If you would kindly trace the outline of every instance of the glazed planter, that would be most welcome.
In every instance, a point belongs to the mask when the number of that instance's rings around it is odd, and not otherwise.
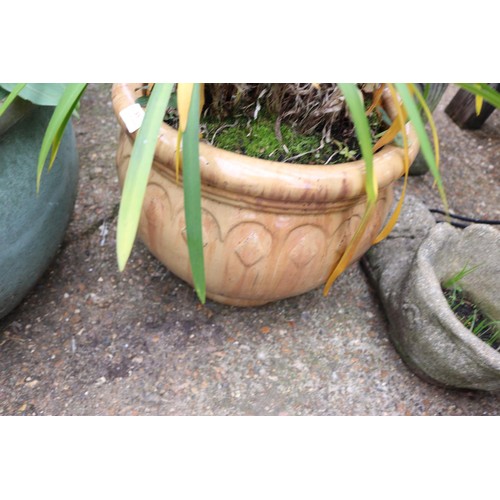
[[[462,230],[445,223],[436,224],[433,217],[421,201],[409,198],[394,230],[388,238],[371,249],[363,260],[369,276],[377,287],[390,324],[389,336],[396,349],[408,366],[423,379],[438,385],[453,388],[491,391],[500,389],[500,352],[491,347],[462,325],[449,306],[441,288],[441,283],[452,277],[466,267],[480,266],[459,282],[466,296],[493,320],[500,320],[500,231],[485,225],[472,225]]]
[[[76,197],[78,177],[78,160],[75,137],[70,124],[65,131],[57,158],[50,173],[44,172],[41,182],[40,191],[36,194],[36,168],[42,139],[53,111],[53,107],[42,107],[31,105],[23,100],[11,107],[0,121],[0,319],[17,306],[46,270],[55,256],[62,241],[73,210]]]
[[[200,164],[202,183],[202,218],[207,297],[223,303],[241,306],[254,306],[304,293],[324,284],[357,228],[366,204],[364,189],[364,163],[360,161],[331,166],[295,165],[257,159],[223,150],[200,143]],[[192,285],[192,278],[186,241],[182,181],[175,181],[175,154],[177,131],[163,123],[158,141],[140,221],[139,236],[153,254],[176,275]],[[404,173],[402,149],[387,145],[375,157],[375,168],[379,186],[379,199],[370,225],[357,251],[355,261],[368,249],[381,228],[392,203],[392,183]],[[117,156],[118,175],[122,186],[124,181],[136,133],[129,133],[120,115],[121,111],[134,104],[141,91],[136,90],[141,84],[114,84],[113,91],[113,107],[122,128]],[[417,155],[418,143],[412,128],[408,126],[411,160]]]

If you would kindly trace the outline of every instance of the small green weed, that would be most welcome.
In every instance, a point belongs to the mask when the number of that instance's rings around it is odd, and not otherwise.
[[[456,288],[461,289],[459,282],[466,276],[481,266],[477,265],[469,268],[467,263],[460,271],[447,280],[443,282],[442,286],[447,289]]]
[[[443,292],[450,307],[462,324],[480,339],[493,348],[500,351],[500,321],[491,319],[487,316],[472,302],[468,300],[459,281],[480,266],[469,267],[466,265],[460,271],[450,278],[442,283]]]

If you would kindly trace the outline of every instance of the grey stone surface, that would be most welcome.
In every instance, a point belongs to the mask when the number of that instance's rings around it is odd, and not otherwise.
[[[376,284],[390,324],[389,335],[401,356],[415,372],[425,378],[449,387],[488,390],[500,390],[500,352],[488,346],[463,326],[450,309],[441,290],[441,283],[457,274],[465,267],[481,266],[461,280],[464,291],[480,308],[494,319],[500,319],[500,232],[487,225],[472,225],[462,230],[445,223],[434,225],[429,223],[432,217],[423,204],[414,199],[410,199],[393,233],[387,239],[368,252],[365,261],[368,273]]]
[[[81,119],[75,123],[81,163],[79,189],[75,211],[58,257],[27,299],[0,323],[0,414],[5,415],[455,415],[500,415],[500,394],[446,389],[423,382],[408,369],[388,339],[388,324],[378,296],[357,264],[341,276],[325,299],[320,288],[302,296],[258,308],[238,309],[209,302],[201,308],[192,290],[166,270],[139,243],[135,245],[131,260],[123,274],[117,271],[115,251],[116,208],[119,198],[115,161],[118,128],[111,109],[110,85],[92,85],[84,97],[80,112]],[[467,216],[500,218],[500,204],[498,198],[499,172],[500,156],[500,118],[494,113],[479,132],[461,131],[443,113],[440,104],[436,113],[441,140],[443,178],[452,210]],[[430,176],[410,178],[409,192],[425,202],[427,207],[442,207]],[[454,94],[451,88],[443,104]]]

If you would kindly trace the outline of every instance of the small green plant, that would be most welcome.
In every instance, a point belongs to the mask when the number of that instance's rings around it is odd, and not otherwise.
[[[462,293],[464,292],[459,282],[466,276],[481,266],[477,265],[469,268],[467,263],[461,270],[451,277],[443,282],[442,287],[446,290],[450,290],[453,294]]]
[[[464,326],[480,339],[493,348],[500,351],[500,321],[491,319],[487,316],[472,302],[468,299],[460,283],[463,278],[481,266],[479,265],[472,267],[465,265],[460,271],[442,283],[443,292],[451,309]]]

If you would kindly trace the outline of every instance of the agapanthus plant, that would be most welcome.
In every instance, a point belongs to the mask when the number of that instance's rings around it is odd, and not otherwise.
[[[211,84],[212,105],[222,114],[228,100],[243,99],[253,92],[257,97],[269,88],[270,104],[279,110],[286,108],[289,117],[295,113],[303,119],[304,128],[319,127],[325,141],[331,139],[331,125],[335,120],[344,101],[347,106],[365,165],[365,186],[367,197],[366,209],[355,234],[326,282],[324,290],[325,295],[337,277],[344,271],[351,261],[362,235],[368,224],[378,197],[378,187],[374,178],[373,154],[384,146],[398,139],[404,151],[404,183],[401,197],[392,216],[373,243],[378,243],[389,234],[397,220],[404,198],[409,168],[408,145],[406,126],[409,121],[415,129],[423,155],[434,178],[446,211],[447,205],[445,192],[439,171],[439,145],[436,129],[424,97],[416,85],[405,83],[370,84],[371,102],[365,104],[362,89],[358,84],[340,83],[336,84]],[[124,269],[129,258],[137,232],[141,210],[160,128],[175,90],[178,124],[178,134],[176,160],[177,173],[182,167],[187,241],[195,290],[201,302],[205,303],[205,281],[201,217],[201,186],[199,161],[200,117],[205,100],[204,84],[193,83],[187,84],[160,83],[148,86],[148,100],[143,121],[136,139],[122,193],[117,228],[117,257],[120,270]],[[46,94],[53,94],[56,85],[60,85],[49,104],[56,106],[42,144],[37,167],[37,186],[48,158],[48,169],[52,166],[65,128],[87,86],[83,83],[66,84],[0,84],[0,90],[4,89],[3,103],[0,107],[0,116],[17,96],[45,105]],[[378,110],[384,90],[389,92],[396,109],[396,114],[388,128],[378,140],[373,140],[368,116]],[[500,94],[486,84],[465,84],[457,84],[475,95],[478,111],[484,99],[495,107],[500,108]],[[322,90],[322,100],[311,100],[313,89]],[[426,131],[425,122],[430,123],[432,142]]]

